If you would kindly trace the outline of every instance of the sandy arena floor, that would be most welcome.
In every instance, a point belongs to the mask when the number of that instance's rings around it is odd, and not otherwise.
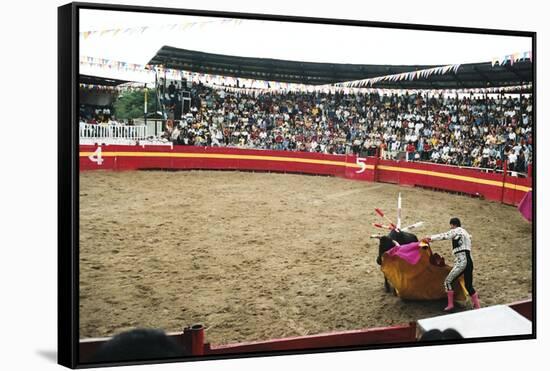
[[[380,220],[372,209],[379,207],[394,218],[398,191],[402,191],[404,223],[424,221],[428,224],[417,233],[421,236],[446,231],[450,216],[458,216],[473,236],[474,282],[483,306],[513,302],[531,297],[532,276],[531,225],[512,207],[462,196],[426,190],[324,177],[282,174],[196,171],[180,172],[143,171],[125,172],[88,171],[80,174],[80,338],[108,336],[136,327],[153,327],[175,332],[192,323],[203,323],[207,328],[206,341],[216,344],[257,340],[408,323],[416,319],[440,315],[444,302],[406,302],[384,292],[382,274],[376,264],[377,241],[366,238],[376,231],[370,224]],[[431,247],[452,263],[449,240],[435,243]]]

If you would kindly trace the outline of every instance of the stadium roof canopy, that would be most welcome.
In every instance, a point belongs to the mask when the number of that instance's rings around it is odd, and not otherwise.
[[[437,67],[439,65],[380,65],[303,62],[275,59],[255,58],[215,54],[163,46],[148,63],[152,65],[162,65],[167,68],[210,74],[273,81],[299,83],[314,85],[327,84],[371,78]],[[452,72],[441,75],[433,75],[415,80],[387,81],[381,81],[371,86],[377,88],[410,89],[459,89],[513,86],[533,82],[533,70],[531,61],[521,61],[512,64],[490,66],[492,62],[461,64],[456,74]]]

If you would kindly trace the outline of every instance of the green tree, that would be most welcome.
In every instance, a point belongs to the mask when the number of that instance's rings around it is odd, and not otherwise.
[[[130,119],[143,118],[144,114],[144,107],[145,91],[133,91],[121,92],[113,104],[115,117],[118,119]],[[152,89],[147,89],[148,112],[149,114],[155,112],[156,104],[156,92]]]

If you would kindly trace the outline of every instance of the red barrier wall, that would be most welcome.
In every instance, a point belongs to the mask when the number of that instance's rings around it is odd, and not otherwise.
[[[408,186],[421,186],[482,196],[487,199],[513,205],[517,205],[532,186],[532,178],[506,177],[502,174],[486,173],[476,170],[444,165],[386,160],[371,157],[367,158],[360,158],[354,155],[331,155],[314,153],[211,147],[177,146],[130,146],[112,145],[99,147],[84,145],[80,147],[80,170],[106,169],[111,170],[164,169],[199,169],[267,171],[337,176],[349,179],[390,183]]]
[[[361,330],[355,330],[299,337],[279,339],[275,339],[264,341],[245,343],[214,346],[206,344],[204,354],[208,355],[235,354],[268,351],[285,351],[301,349],[317,349],[339,347],[346,347],[372,345],[377,344],[410,343],[416,341],[416,323],[411,324]]]
[[[219,345],[213,345],[204,342],[204,331],[201,338],[194,342],[189,332],[168,334],[170,338],[190,352],[189,356],[208,356],[230,354],[234,355],[258,352],[291,351],[300,350],[313,350],[326,348],[347,347],[362,347],[380,344],[411,343],[416,342],[416,322],[405,325],[401,325],[379,328],[353,330],[305,336],[276,339],[254,342]],[[81,339],[79,345],[79,354],[82,362],[90,362],[95,352],[111,338]]]

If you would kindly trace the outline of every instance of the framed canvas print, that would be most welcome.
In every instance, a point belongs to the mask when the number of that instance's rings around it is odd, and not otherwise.
[[[97,4],[73,3],[58,8],[59,32],[59,363],[71,368],[451,344],[536,338],[535,239],[535,32],[482,29]]]

